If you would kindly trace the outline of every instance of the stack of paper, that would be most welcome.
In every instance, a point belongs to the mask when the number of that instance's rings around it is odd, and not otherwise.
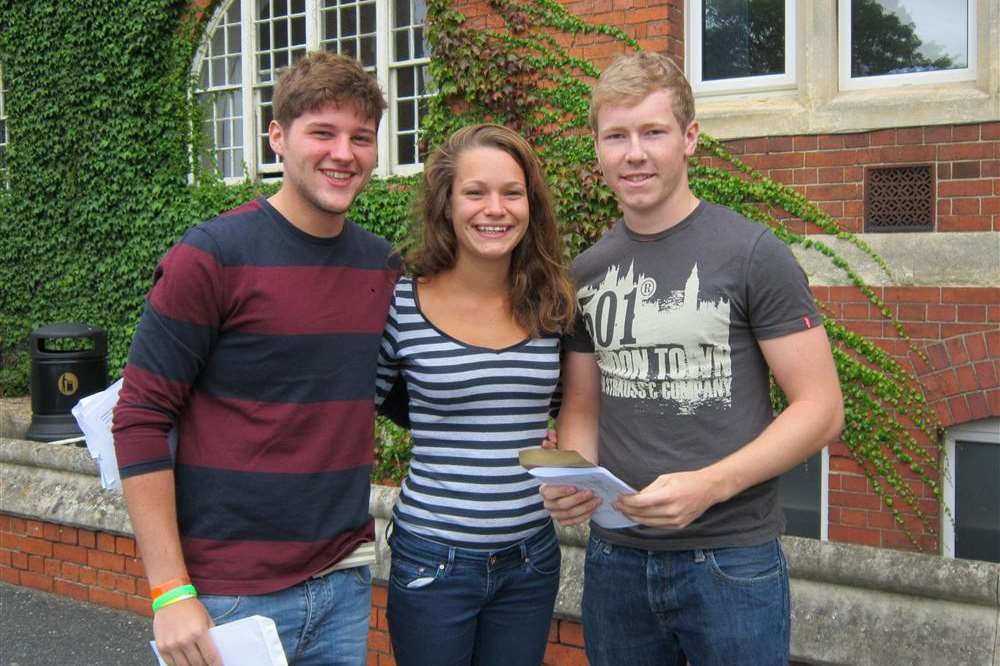
[[[595,524],[608,529],[617,529],[632,526],[637,524],[613,507],[613,503],[618,496],[624,494],[634,494],[636,491],[605,468],[593,464],[574,451],[565,450],[533,448],[519,451],[519,462],[531,474],[546,484],[572,486],[580,490],[590,490],[596,495],[602,498],[602,502],[590,518]]]
[[[102,488],[107,489],[119,489],[121,484],[111,428],[114,409],[117,403],[123,380],[119,379],[106,389],[100,392],[84,397],[70,410],[84,436],[89,452],[98,465]],[[177,443],[176,426],[168,434],[168,442],[171,452],[171,456],[175,454]]]
[[[208,630],[222,658],[223,666],[289,666],[274,622],[271,618],[255,615],[240,620],[213,627]],[[161,666],[167,666],[160,656],[153,640],[150,644]]]
[[[84,435],[89,453],[98,464],[102,488],[107,489],[120,488],[120,480],[111,429],[113,410],[117,402],[122,383],[120,379],[103,391],[84,397],[72,408],[71,412]]]

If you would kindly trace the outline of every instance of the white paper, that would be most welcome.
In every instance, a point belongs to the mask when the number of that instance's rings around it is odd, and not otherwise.
[[[70,410],[85,438],[88,450],[98,465],[102,487],[106,489],[120,488],[120,480],[111,429],[113,413],[123,381],[120,379],[103,391],[84,397]]]
[[[289,666],[282,647],[275,623],[272,619],[264,616],[256,615],[213,627],[208,631],[221,655],[223,666]],[[155,641],[150,641],[150,645],[161,666],[166,666],[155,647]]]
[[[605,468],[597,466],[584,468],[558,467],[535,467],[527,470],[545,483],[553,485],[567,485],[589,490],[602,498],[602,502],[594,513],[591,518],[598,526],[609,529],[615,529],[637,525],[612,506],[615,499],[621,494],[635,494],[636,491]]]
[[[70,411],[84,435],[89,453],[98,465],[102,489],[119,489],[121,485],[114,444],[114,439],[111,431],[114,409],[117,404],[123,380],[119,379],[103,391],[83,397]],[[175,455],[177,443],[177,432],[175,427],[168,432],[168,440],[171,456]]]

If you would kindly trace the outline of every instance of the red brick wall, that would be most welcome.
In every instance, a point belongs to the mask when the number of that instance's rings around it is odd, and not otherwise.
[[[921,354],[912,352],[909,346],[855,287],[816,287],[812,290],[827,312],[841,320],[847,327],[872,339],[917,376],[932,407],[945,427],[1000,415],[1000,288],[898,287],[874,288],[875,292],[904,325]],[[830,446],[829,505],[829,539],[836,541],[886,547],[910,549],[914,547],[875,494],[870,484],[843,444]],[[929,516],[940,517],[939,505],[933,494],[907,466],[899,466],[900,472],[923,500],[922,508]],[[918,534],[921,547],[930,552],[938,552],[938,534],[924,533],[915,517],[907,516],[907,524]]]
[[[643,49],[670,54],[682,68],[684,56],[683,37],[683,2],[679,0],[559,0],[570,13],[590,23],[609,25],[620,29],[638,42]],[[559,35],[564,46],[572,45],[572,54],[590,60],[600,68],[604,67],[612,57],[627,50],[620,43],[610,37],[598,35],[579,35],[574,37]],[[458,0],[453,4],[469,18],[469,26],[479,28],[500,28],[503,23],[486,0]]]
[[[936,166],[937,192],[936,231],[1000,231],[1000,122],[976,124],[888,129],[848,134],[780,136],[742,139],[726,142],[730,150],[745,162],[773,179],[790,185],[816,203],[847,231],[863,232],[864,167],[931,163]],[[804,229],[801,223],[796,231],[817,232],[815,228]]]
[[[0,514],[0,581],[37,589],[108,607],[151,616],[149,590],[141,560],[137,555],[133,538]],[[583,651],[582,629],[579,623],[565,620],[552,620],[544,666],[583,666],[587,663]],[[386,615],[386,589],[375,584],[372,589],[372,605],[369,629],[368,662],[369,666],[396,666],[391,652]]]

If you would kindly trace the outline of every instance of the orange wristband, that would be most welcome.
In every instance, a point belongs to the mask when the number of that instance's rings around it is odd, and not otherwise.
[[[155,587],[150,589],[150,597],[152,601],[154,601],[166,592],[172,589],[181,586],[191,584],[190,578],[186,576],[179,577],[169,580]]]

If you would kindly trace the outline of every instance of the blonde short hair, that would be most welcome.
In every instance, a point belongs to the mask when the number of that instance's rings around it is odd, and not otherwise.
[[[607,103],[637,103],[650,94],[663,89],[672,93],[674,115],[683,130],[694,120],[694,100],[690,85],[680,68],[666,56],[658,53],[642,51],[618,56],[602,73],[592,90],[589,118],[591,129],[597,132],[597,117],[600,107]]]

